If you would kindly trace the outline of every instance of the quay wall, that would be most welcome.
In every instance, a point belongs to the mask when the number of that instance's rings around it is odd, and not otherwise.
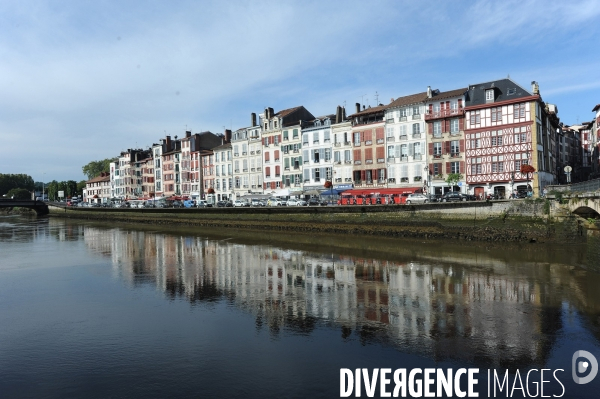
[[[499,201],[412,205],[400,205],[301,207],[227,208],[173,209],[51,208],[49,216],[54,217],[113,222],[196,226],[200,229],[229,228],[307,232],[316,232],[375,235],[432,239],[454,239],[474,241],[540,242],[567,241],[571,242],[586,241],[586,232],[575,217],[551,218],[544,214],[543,203],[531,201]]]

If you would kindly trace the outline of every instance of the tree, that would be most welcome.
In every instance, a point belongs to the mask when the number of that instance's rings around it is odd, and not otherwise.
[[[31,176],[24,174],[0,174],[0,196],[4,195],[14,188],[20,188],[25,189],[29,191],[34,191],[35,185],[33,178]]]
[[[31,198],[31,192],[25,189],[19,188],[12,188],[14,189],[9,190],[6,196],[7,198],[11,198],[21,200],[30,200]]]
[[[57,200],[58,198],[58,183],[55,179],[49,183],[48,184],[46,188],[48,194],[48,198],[51,200]]]
[[[459,181],[463,179],[463,175],[459,173],[450,173],[447,178],[446,181],[447,182],[449,186],[454,187]]]
[[[92,161],[82,167],[83,173],[90,179],[91,179],[99,175],[103,172],[109,173],[110,169],[110,163],[116,161],[116,157],[112,159],[107,159],[96,161]]]
[[[85,189],[86,185],[86,181],[83,180],[77,183],[77,195],[83,195],[83,190]]]

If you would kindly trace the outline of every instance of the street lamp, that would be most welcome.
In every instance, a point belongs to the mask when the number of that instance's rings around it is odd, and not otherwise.
[[[428,174],[429,169],[427,165],[425,165],[423,169],[425,173],[426,178],[425,183],[425,190],[426,188],[427,195],[430,195],[429,188],[429,172]]]

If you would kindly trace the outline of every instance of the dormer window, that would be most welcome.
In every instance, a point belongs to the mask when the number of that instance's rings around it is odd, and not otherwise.
[[[516,93],[516,88],[510,88],[507,90],[507,94],[508,96],[511,95],[515,95]]]
[[[321,124],[320,120],[316,120],[315,122],[315,126],[321,126]]]
[[[330,124],[330,120],[328,119],[327,118],[324,122],[325,126],[329,126]]]
[[[486,95],[486,102],[493,102],[494,100],[494,89],[487,89],[485,93]]]

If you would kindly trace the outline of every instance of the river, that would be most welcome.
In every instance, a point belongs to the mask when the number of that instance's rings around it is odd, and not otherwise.
[[[479,397],[488,397],[488,370],[501,376],[507,369],[510,387],[520,374],[524,388],[513,393],[513,397],[533,396],[534,389],[544,385],[544,395],[588,398],[597,397],[600,376],[587,384],[576,384],[572,376],[572,355],[582,349],[600,359],[600,243],[596,237],[588,243],[559,246],[470,243],[248,231],[204,231],[197,228],[120,225],[2,215],[0,223],[0,398],[211,397],[340,397],[340,369],[479,368]],[[541,376],[540,369],[553,370]],[[524,375],[533,369],[529,381]]]

